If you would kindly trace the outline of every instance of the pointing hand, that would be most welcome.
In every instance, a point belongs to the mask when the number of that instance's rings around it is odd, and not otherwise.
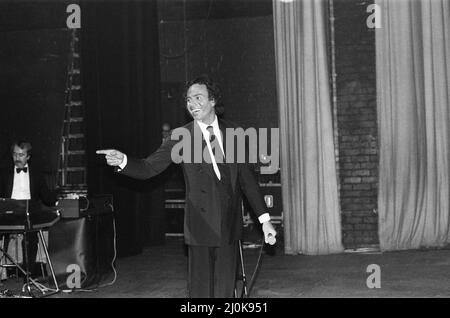
[[[123,162],[125,155],[121,152],[117,150],[113,149],[106,149],[102,150],[97,150],[96,153],[105,155],[105,159],[106,159],[108,165],[113,166],[119,166]]]

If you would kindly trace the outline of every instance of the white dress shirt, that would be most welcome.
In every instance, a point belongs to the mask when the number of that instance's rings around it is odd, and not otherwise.
[[[27,200],[31,199],[30,186],[29,170],[28,165],[24,165],[27,169],[28,167],[27,172],[22,171],[18,174],[14,165],[14,175],[12,192],[11,197],[12,199],[21,200]]]

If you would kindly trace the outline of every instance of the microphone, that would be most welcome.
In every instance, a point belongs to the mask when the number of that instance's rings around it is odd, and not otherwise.
[[[275,236],[271,233],[269,233],[268,236],[268,244],[270,245],[274,245],[276,243],[276,239]]]

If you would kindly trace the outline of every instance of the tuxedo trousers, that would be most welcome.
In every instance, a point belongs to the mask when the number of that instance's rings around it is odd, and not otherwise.
[[[197,246],[189,245],[189,258],[188,281],[188,287],[189,297],[194,298],[230,298],[234,296],[234,288],[235,286],[238,256],[238,241],[232,244],[217,247]]]

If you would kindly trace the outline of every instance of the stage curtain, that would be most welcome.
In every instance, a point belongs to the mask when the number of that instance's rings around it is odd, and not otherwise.
[[[162,182],[157,177],[144,182],[118,175],[107,165],[103,157],[95,154],[95,149],[116,148],[133,157],[145,157],[158,148],[161,142],[160,76],[159,67],[158,26],[156,1],[88,1],[81,1],[81,34],[80,41],[82,56],[81,73],[83,77],[82,93],[85,104],[87,129],[88,167],[88,181],[89,191],[95,193],[113,193],[117,227],[117,241],[119,256],[133,255],[142,251],[143,246],[164,243],[165,226]]]
[[[376,29],[377,93],[380,149],[379,209],[379,226],[380,248],[385,251],[444,246],[449,242],[449,207],[450,190],[449,186],[450,142],[450,0],[418,0],[412,1],[382,0],[376,2],[380,9],[380,28]]]
[[[337,253],[343,251],[341,240],[340,208],[338,197],[338,187],[333,136],[332,109],[331,102],[326,38],[327,32],[327,2],[314,0],[294,1],[273,0],[277,81],[277,88],[280,118],[281,166],[285,239],[285,253],[290,254],[307,254],[311,255]]]

